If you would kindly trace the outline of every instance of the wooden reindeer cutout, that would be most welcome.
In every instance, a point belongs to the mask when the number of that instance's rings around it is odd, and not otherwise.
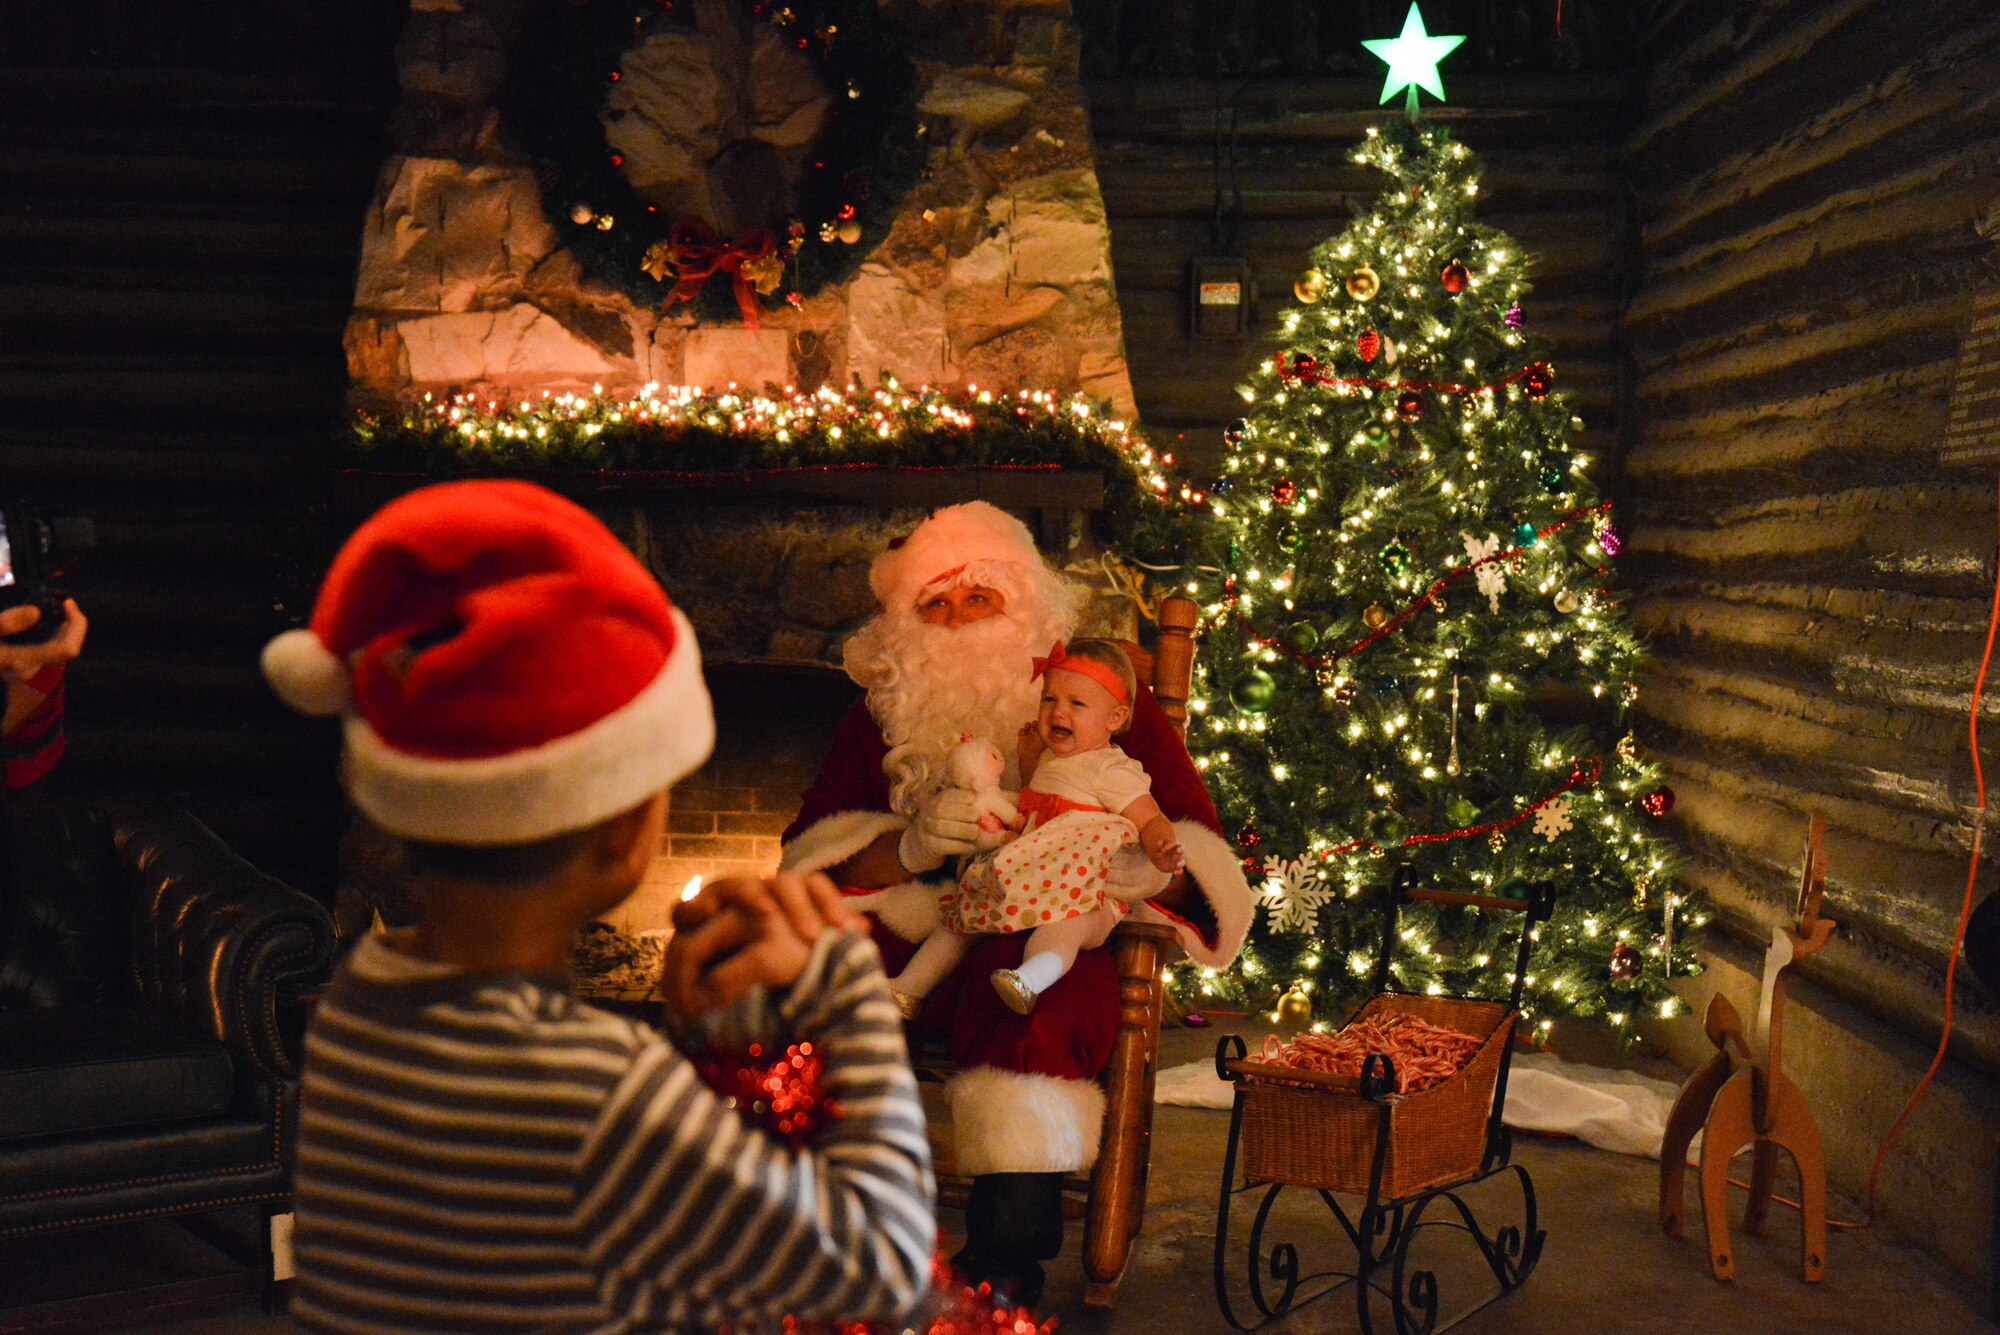
[[[1755,1025],[1747,1034],[1736,1008],[1719,993],[1711,999],[1703,1028],[1718,1052],[1684,1084],[1670,1114],[1661,1151],[1660,1218],[1664,1232],[1677,1236],[1681,1227],[1687,1149],[1697,1128],[1704,1130],[1700,1167],[1701,1201],[1712,1271],[1717,1280],[1731,1280],[1735,1271],[1726,1219],[1730,1161],[1747,1145],[1753,1149],[1752,1173],[1744,1227],[1753,1237],[1764,1234],[1780,1148],[1792,1155],[1801,1185],[1803,1278],[1810,1283],[1823,1279],[1825,1258],[1825,1164],[1817,1125],[1799,1090],[1782,1072],[1782,1032],[1787,979],[1799,961],[1823,948],[1837,924],[1819,915],[1826,874],[1823,813],[1813,811],[1793,926],[1774,926],[1766,955]]]

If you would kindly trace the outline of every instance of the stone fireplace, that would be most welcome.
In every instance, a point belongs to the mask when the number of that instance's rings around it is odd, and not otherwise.
[[[366,229],[346,347],[355,404],[374,408],[463,391],[505,403],[557,392],[628,394],[646,384],[821,386],[893,375],[906,382],[1087,392],[1129,419],[1134,409],[1069,6],[1040,0],[882,0],[878,16],[915,71],[924,171],[850,277],[762,315],[757,326],[697,319],[695,303],[643,302],[589,277],[564,242],[568,203],[544,196],[549,164],[530,155],[500,109],[510,64],[537,5],[529,0],[415,0],[396,52],[402,97]],[[779,486],[755,490],[580,494],[653,568],[699,630],[721,725],[716,757],[675,791],[665,853],[615,924],[629,931],[657,931],[690,878],[772,868],[782,831],[855,689],[837,669],[842,638],[874,609],[865,574],[873,557],[935,505],[984,493],[978,477],[949,475],[843,495]],[[759,169],[782,184],[818,115],[784,55],[724,0],[684,0],[678,33],[641,41],[658,59],[621,82],[605,131],[633,186],[728,233],[756,221]],[[1100,573],[1085,518],[1094,503],[1030,491],[991,498],[1027,518],[1054,561],[1095,590],[1090,626],[1129,635],[1131,612]],[[765,142],[724,145],[717,112],[731,97],[790,109],[758,120]],[[701,54],[740,38],[750,44],[727,69]]]

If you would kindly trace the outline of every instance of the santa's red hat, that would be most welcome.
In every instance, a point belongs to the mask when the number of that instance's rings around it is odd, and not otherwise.
[[[594,824],[643,802],[702,764],[713,746],[714,725],[693,630],[652,577],[601,523],[581,508],[536,485],[510,481],[467,481],[428,487],[390,503],[360,527],[342,548],[323,583],[308,629],[285,632],[265,647],[262,667],[280,696],[303,713],[345,716],[344,784],[358,807],[376,824],[401,837],[470,846],[523,843]]]
[[[972,501],[937,510],[874,561],[870,573],[871,588],[883,609],[899,610],[915,606],[925,590],[949,588],[986,567],[1011,566],[1026,571],[1042,564],[1029,529],[1019,520],[985,501]]]

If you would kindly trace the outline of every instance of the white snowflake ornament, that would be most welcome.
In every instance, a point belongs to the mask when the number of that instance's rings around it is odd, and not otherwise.
[[[1491,613],[1498,614],[1500,610],[1500,596],[1506,586],[1501,562],[1490,562],[1476,567],[1474,573],[1478,592],[1488,597]],[[1469,564],[1485,561],[1500,551],[1500,538],[1490,535],[1481,541],[1467,533],[1461,533]]]
[[[1558,797],[1537,811],[1534,821],[1534,831],[1552,843],[1558,836],[1572,828],[1573,823],[1569,813],[1568,797]]]
[[[1333,890],[1322,878],[1319,870],[1302,859],[1287,861],[1274,856],[1265,858],[1264,867],[1267,877],[1258,897],[1267,910],[1271,927],[1275,931],[1307,932],[1313,926],[1319,909],[1333,897]]]

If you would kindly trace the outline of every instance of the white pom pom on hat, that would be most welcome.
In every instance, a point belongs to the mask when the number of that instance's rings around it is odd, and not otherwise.
[[[261,670],[281,699],[293,709],[316,718],[340,715],[352,702],[351,683],[346,664],[329,650],[311,630],[295,629],[280,634],[267,644],[261,654]]]

